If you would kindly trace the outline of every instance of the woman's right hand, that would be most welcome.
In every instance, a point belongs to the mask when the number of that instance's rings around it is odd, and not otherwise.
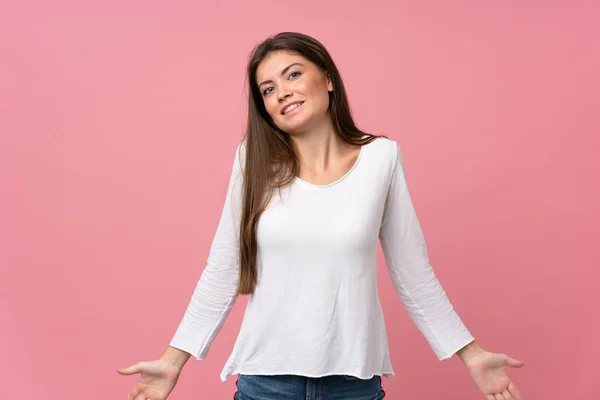
[[[134,387],[127,396],[127,400],[166,400],[178,381],[181,369],[168,362],[161,358],[154,361],[143,361],[125,368],[119,369],[118,372],[123,375],[127,375],[140,374],[140,378]]]

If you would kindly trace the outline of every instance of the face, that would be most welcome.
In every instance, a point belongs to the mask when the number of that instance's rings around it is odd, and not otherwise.
[[[290,135],[299,133],[314,128],[328,119],[329,92],[333,90],[333,85],[327,74],[319,69],[316,65],[300,55],[286,51],[276,51],[267,56],[258,66],[256,74],[257,83],[267,112],[279,128]]]

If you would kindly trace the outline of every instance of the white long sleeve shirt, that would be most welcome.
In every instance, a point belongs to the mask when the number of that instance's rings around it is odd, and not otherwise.
[[[280,195],[277,190],[257,226],[257,263],[259,280],[254,294],[250,295],[240,331],[231,354],[221,374],[222,381],[235,374],[264,375],[292,374],[313,377],[342,374],[368,379],[375,375],[390,376],[394,374],[390,359],[384,318],[377,289],[376,270],[377,240],[381,241],[386,263],[395,289],[413,321],[424,336],[440,361],[447,358],[474,339],[452,306],[429,263],[425,241],[407,186],[401,151],[396,142],[385,138],[380,138],[362,147],[355,165],[345,176],[328,185],[314,185],[297,178]],[[234,303],[239,276],[238,249],[243,155],[242,144],[237,148],[224,207],[205,268],[198,282],[188,307],[170,345],[203,360]]]

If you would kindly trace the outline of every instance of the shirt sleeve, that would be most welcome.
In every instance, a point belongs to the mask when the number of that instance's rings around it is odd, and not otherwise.
[[[220,219],[209,253],[206,265],[198,281],[184,315],[170,343],[171,346],[189,353],[200,360],[205,358],[212,342],[220,330],[236,300],[239,277],[239,228],[241,217],[242,169],[243,162],[239,160],[244,153],[242,149],[244,141],[237,147],[233,164],[225,202]]]
[[[389,189],[386,199],[380,234],[380,240],[393,285],[413,322],[426,339],[439,360],[450,358],[454,353],[474,339],[457,314],[440,284],[429,262],[426,244],[407,185],[402,154],[399,145],[395,144],[395,162]]]

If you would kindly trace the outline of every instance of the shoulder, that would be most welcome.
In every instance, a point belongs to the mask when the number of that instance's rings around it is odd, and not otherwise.
[[[236,147],[234,161],[234,166],[236,166],[242,170],[245,166],[245,162],[247,154],[246,145],[246,137],[244,137]]]
[[[236,155],[245,157],[246,153],[246,137],[244,137],[238,144],[236,148]]]
[[[382,164],[382,167],[386,167],[393,170],[399,161],[402,165],[403,160],[402,153],[399,144],[394,140],[383,137],[377,137],[374,141],[368,144],[366,151],[370,154],[370,158],[377,161]]]

